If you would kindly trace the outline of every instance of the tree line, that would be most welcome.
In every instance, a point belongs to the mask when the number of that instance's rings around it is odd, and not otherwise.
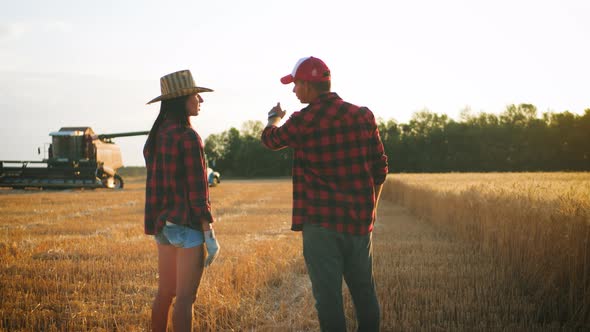
[[[580,115],[565,111],[560,113],[548,112],[539,115],[536,107],[531,104],[508,105],[501,114],[481,113],[476,114],[467,109],[462,111],[459,120],[454,120],[445,115],[423,110],[415,113],[408,123],[399,123],[394,120],[378,120],[378,126],[384,146],[390,162],[390,172],[463,172],[576,171],[590,171],[590,108]],[[292,161],[292,150],[271,151],[262,146],[259,137],[265,125],[259,121],[246,121],[240,130],[233,128],[218,134],[212,134],[205,141],[205,151],[210,164],[224,176],[245,177],[290,176]]]

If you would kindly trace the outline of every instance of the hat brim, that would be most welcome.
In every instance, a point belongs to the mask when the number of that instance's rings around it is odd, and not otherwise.
[[[281,83],[284,84],[289,84],[293,82],[294,82],[294,76],[293,78],[292,74],[288,74],[280,79]]]
[[[214,90],[204,87],[195,87],[191,88],[183,89],[178,90],[173,93],[159,96],[149,101],[147,104],[150,104],[159,101],[171,99],[176,98],[183,96],[191,95],[196,93],[209,92],[213,92]]]

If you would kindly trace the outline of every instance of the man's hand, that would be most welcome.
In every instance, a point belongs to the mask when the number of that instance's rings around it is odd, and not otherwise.
[[[268,112],[268,121],[267,126],[271,126],[275,125],[276,126],[285,115],[286,111],[282,110],[282,109],[279,102]]]
[[[213,229],[209,229],[204,231],[205,242],[208,255],[207,256],[205,263],[205,267],[208,267],[215,259],[218,254],[220,246],[215,236]]]

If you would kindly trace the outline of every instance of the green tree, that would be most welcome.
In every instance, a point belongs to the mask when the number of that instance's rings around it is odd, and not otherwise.
[[[449,119],[447,115],[433,113],[426,109],[416,112],[408,123],[399,123],[394,120],[378,120],[378,127],[392,172],[503,171],[554,171],[563,170],[590,171],[590,109],[586,109],[584,115],[577,115],[567,111],[560,113],[545,113],[538,117],[536,107],[531,104],[507,105],[502,114],[475,113],[468,107],[462,110],[459,122]],[[232,128],[219,134],[210,135],[205,142],[205,150],[210,160],[214,161],[218,170],[227,176],[253,177],[290,175],[292,162],[292,149],[271,151],[262,146],[259,137],[265,125],[259,121],[246,121],[240,130]]]

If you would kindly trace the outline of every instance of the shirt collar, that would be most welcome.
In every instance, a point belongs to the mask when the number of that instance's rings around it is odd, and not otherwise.
[[[337,99],[342,99],[334,92],[328,92],[320,95],[313,101],[310,104],[322,103],[328,101],[336,100]]]

